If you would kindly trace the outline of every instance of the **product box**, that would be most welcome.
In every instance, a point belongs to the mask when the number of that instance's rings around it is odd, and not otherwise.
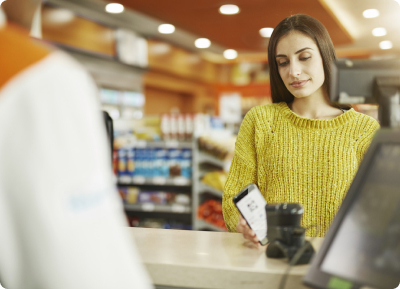
[[[126,173],[131,177],[133,177],[135,174],[135,148],[131,147],[130,147],[126,149],[127,155],[126,162],[127,160],[126,169]]]
[[[192,150],[190,149],[183,149],[182,152],[180,160],[181,174],[181,176],[185,178],[190,180],[192,177]]]
[[[182,153],[180,149],[169,149],[168,154],[169,173],[170,177],[182,176],[181,175],[181,165],[180,161]]]
[[[125,176],[127,173],[127,152],[125,148],[120,148],[118,151],[118,176]]]
[[[140,148],[136,148],[135,153],[134,159],[135,165],[135,176],[142,176],[144,177],[143,157],[144,153],[144,149]]]
[[[155,154],[154,163],[153,161],[154,169],[154,173],[155,177],[162,177],[167,178],[169,177],[169,173],[168,154],[168,150],[166,149],[161,148],[157,148],[154,153]]]
[[[162,204],[162,205],[167,204],[170,198],[171,198],[170,193],[159,191],[141,191],[139,194],[138,198],[138,202],[144,204],[142,203]]]

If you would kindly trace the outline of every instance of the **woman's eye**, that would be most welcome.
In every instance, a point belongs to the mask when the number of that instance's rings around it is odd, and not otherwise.
[[[305,61],[311,58],[311,56],[309,57],[300,58],[300,60]]]
[[[281,62],[277,64],[280,66],[286,66],[288,63],[288,61],[284,62]]]

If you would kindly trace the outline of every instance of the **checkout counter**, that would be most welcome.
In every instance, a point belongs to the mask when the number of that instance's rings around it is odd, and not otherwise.
[[[240,233],[191,231],[139,228],[129,228],[129,233],[134,239],[144,264],[148,271],[153,282],[157,288],[225,288],[234,289],[238,288],[255,289],[273,289],[278,288],[282,277],[288,266],[287,260],[267,258],[265,252],[267,246],[257,248],[248,241],[246,241]],[[300,289],[309,288],[302,285],[302,280],[310,265],[297,265],[291,268],[286,284],[285,289]],[[324,238],[315,238],[312,242],[315,249],[319,248]]]

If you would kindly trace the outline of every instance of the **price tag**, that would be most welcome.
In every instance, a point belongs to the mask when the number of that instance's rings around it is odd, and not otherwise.
[[[141,176],[136,176],[134,177],[133,178],[133,183],[138,184],[144,184],[146,180],[145,181],[145,177]]]
[[[118,178],[118,182],[122,184],[130,184],[132,182],[132,178],[129,176],[119,176]]]
[[[175,140],[170,140],[165,142],[165,146],[168,148],[177,148],[179,146],[179,142]]]
[[[146,203],[142,204],[142,210],[145,211],[154,211],[155,209],[155,205],[151,203]]]
[[[171,208],[171,211],[177,213],[184,213],[185,211],[185,206],[178,204],[173,204]]]
[[[190,183],[189,179],[187,179],[183,177],[175,177],[173,180],[174,185],[182,186],[184,185],[188,185]]]
[[[164,177],[154,177],[152,180],[153,184],[158,185],[165,185],[167,181],[168,180]]]
[[[140,148],[146,148],[147,144],[148,143],[144,140],[137,140],[135,146],[135,147]]]

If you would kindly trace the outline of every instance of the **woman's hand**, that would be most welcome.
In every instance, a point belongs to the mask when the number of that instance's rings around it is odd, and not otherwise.
[[[244,218],[240,215],[239,214],[239,219],[236,228],[238,232],[243,234],[244,238],[259,246],[259,241],[253,230],[249,227]]]

